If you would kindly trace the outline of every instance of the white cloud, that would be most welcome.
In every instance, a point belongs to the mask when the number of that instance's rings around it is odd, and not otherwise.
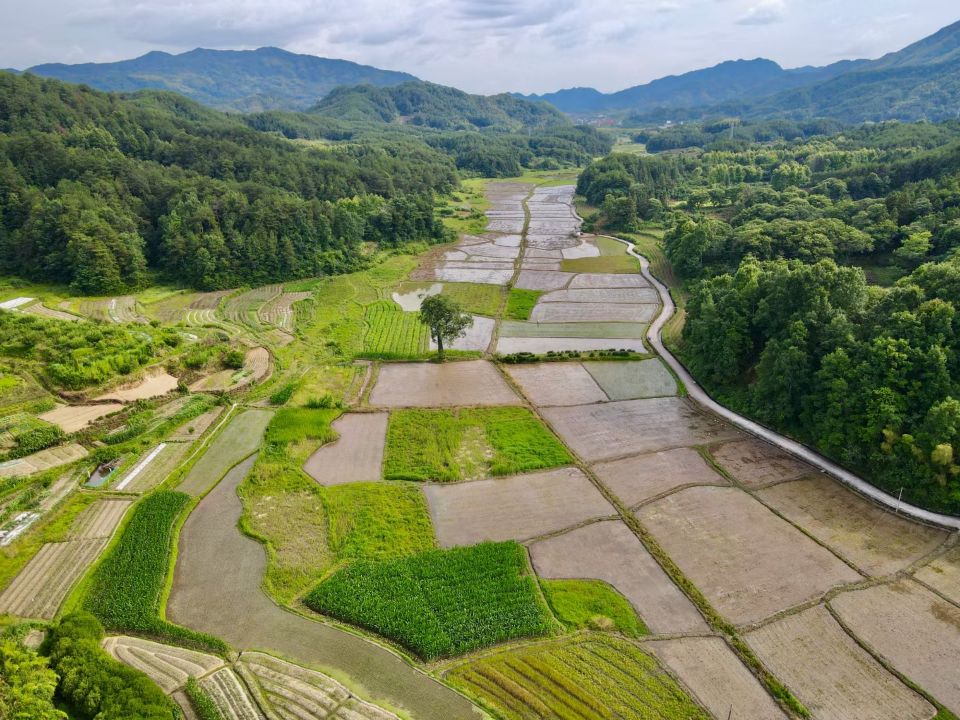
[[[740,25],[768,25],[780,22],[784,19],[786,8],[785,0],[762,0],[748,9],[736,22]]]

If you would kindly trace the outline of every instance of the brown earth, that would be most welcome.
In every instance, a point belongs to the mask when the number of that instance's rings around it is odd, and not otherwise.
[[[387,426],[389,417],[388,413],[352,413],[341,416],[331,425],[340,437],[334,442],[320,447],[306,462],[303,467],[304,471],[322,485],[336,485],[349,483],[381,480],[382,467]]]
[[[118,403],[101,404],[81,406],[61,406],[38,416],[38,419],[57,425],[67,434],[77,432],[105,416],[122,410],[124,406]]]
[[[915,575],[917,579],[929,585],[955,603],[960,604],[960,547],[955,547],[949,552],[920,569]]]
[[[391,407],[484,406],[495,405],[517,405],[521,402],[493,365],[485,361],[469,361],[439,364],[429,363],[412,363],[386,364],[381,367],[377,383],[370,396],[370,404],[374,406]]]
[[[749,487],[759,487],[777,482],[796,479],[817,472],[814,468],[790,456],[764,441],[753,438],[749,438],[738,442],[729,443],[711,449],[711,454],[720,466],[738,481]]]
[[[594,465],[592,469],[599,479],[628,507],[632,507],[644,501],[683,486],[692,485],[728,485],[726,479],[712,469],[696,450],[689,448],[678,448]]]
[[[545,363],[533,365],[509,365],[505,366],[508,373],[521,388],[524,393],[535,405],[546,406],[588,404],[607,401],[607,396],[590,375],[579,363]]]

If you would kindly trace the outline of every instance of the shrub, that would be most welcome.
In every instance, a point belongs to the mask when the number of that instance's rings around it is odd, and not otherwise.
[[[538,593],[536,582],[530,573],[525,549],[513,542],[482,544],[470,547],[428,551],[402,559],[380,562],[358,562],[336,573],[315,588],[305,599],[307,605],[317,611],[374,631],[407,647],[424,659],[451,656],[512,639],[547,635],[553,630],[552,620]]]
[[[231,369],[243,369],[245,356],[243,352],[237,349],[229,349],[223,353],[221,360],[224,366]]]
[[[269,397],[269,401],[271,405],[278,406],[286,404],[290,399],[298,387],[298,382],[289,382],[284,385]]]
[[[0,718],[15,720],[67,720],[67,716],[55,707],[53,698],[57,685],[57,674],[49,668],[47,659],[30,650],[26,649],[14,640],[8,639],[0,643]]]
[[[43,425],[32,428],[17,436],[17,444],[7,455],[11,458],[23,457],[47,448],[59,443],[64,438],[64,433],[60,427],[53,425]]]

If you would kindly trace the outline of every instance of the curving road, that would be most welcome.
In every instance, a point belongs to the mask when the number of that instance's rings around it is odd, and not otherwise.
[[[648,259],[636,252],[634,243],[615,236],[607,236],[627,245],[629,253],[640,261],[643,276],[657,289],[663,306],[661,312],[648,329],[647,338],[655,350],[685,384],[690,397],[707,409],[743,430],[776,446],[788,453],[814,466],[862,494],[898,513],[926,523],[960,531],[960,518],[936,513],[905,503],[875,487],[855,474],[838,465],[810,448],[786,437],[717,403],[703,390],[678,359],[669,352],[663,344],[661,336],[663,327],[677,310],[667,287],[650,272]]]

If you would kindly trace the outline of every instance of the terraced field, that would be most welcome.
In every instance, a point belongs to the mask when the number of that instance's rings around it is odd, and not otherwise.
[[[207,675],[223,667],[224,660],[216,656],[170,645],[162,644],[141,638],[126,636],[111,636],[104,639],[103,647],[116,659],[146,674],[168,694],[172,693],[184,687],[190,677],[199,678]]]
[[[422,357],[428,350],[429,330],[420,320],[416,313],[399,311],[394,303],[387,301],[382,301],[369,306],[366,311],[365,320],[369,327],[364,339],[364,354],[380,358],[399,359]]]

